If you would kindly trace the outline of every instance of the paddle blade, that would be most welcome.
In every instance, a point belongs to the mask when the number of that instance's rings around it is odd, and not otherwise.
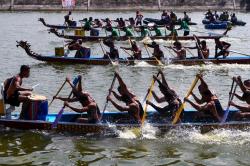
[[[52,125],[52,129],[56,128],[58,123],[61,118],[64,111],[64,106],[60,111],[56,117],[56,118]]]
[[[172,124],[176,124],[178,121],[181,114],[185,107],[185,103],[183,103],[179,108],[176,113],[174,120],[173,119]]]

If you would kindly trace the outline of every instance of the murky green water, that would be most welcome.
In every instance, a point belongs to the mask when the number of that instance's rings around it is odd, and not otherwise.
[[[198,166],[205,165],[250,165],[249,155],[250,131],[242,131],[218,130],[205,134],[200,134],[199,130],[179,131],[174,131],[162,136],[155,136],[155,129],[149,127],[142,138],[137,138],[130,132],[123,132],[119,133],[119,137],[100,136],[96,137],[91,135],[83,136],[73,136],[69,134],[62,134],[31,131],[0,130],[0,165],[118,165],[194,165]],[[50,23],[55,23],[60,24],[63,20],[64,13],[25,13],[0,13],[1,29],[0,46],[0,81],[17,73],[21,64],[29,64],[31,67],[31,77],[24,81],[24,85],[31,86],[40,83],[34,92],[44,95],[49,99],[55,94],[58,88],[62,83],[67,75],[72,76],[79,74],[83,75],[84,80],[83,82],[84,86],[93,96],[102,108],[111,82],[115,68],[108,66],[94,66],[72,65],[66,66],[54,65],[50,65],[36,61],[27,56],[21,48],[16,48],[16,40],[26,40],[30,42],[34,51],[46,55],[50,55],[54,53],[54,47],[63,46],[64,39],[59,39],[52,34],[48,34],[46,28],[37,21],[38,17],[43,17]],[[217,65],[185,67],[178,65],[170,65],[163,69],[171,87],[175,88],[182,98],[188,89],[197,72],[203,70],[207,81],[209,85],[216,93],[222,101],[224,107],[226,107],[231,83],[231,77],[237,75],[241,75],[244,79],[249,78],[249,65]],[[157,68],[144,64],[140,64],[136,66],[121,66],[117,68],[129,87],[142,99],[150,83],[152,75],[157,72]],[[232,42],[232,49],[249,54],[248,49],[250,42],[249,23],[244,27],[237,27],[229,33],[230,38],[224,39]],[[75,13],[73,17],[77,20],[83,17],[93,16],[98,17],[129,17],[135,13]],[[192,28],[195,30],[204,31],[201,24],[202,13],[190,13],[194,21],[200,24]],[[87,43],[92,49],[94,55],[102,56],[101,51],[98,44]],[[58,112],[63,103],[56,101],[50,109],[50,112]],[[239,17],[248,23],[250,14],[246,13],[238,13]],[[158,13],[146,13],[146,17],[157,17]],[[66,87],[62,94],[67,94],[70,87]],[[213,43],[209,42],[211,51],[213,49]],[[113,111],[114,107],[108,107],[108,111]],[[122,45],[126,45],[129,43],[123,42]],[[222,31],[214,31],[218,34]],[[194,43],[187,43],[185,44],[191,45]]]

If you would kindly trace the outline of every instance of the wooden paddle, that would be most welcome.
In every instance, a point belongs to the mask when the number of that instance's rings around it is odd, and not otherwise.
[[[233,80],[231,87],[230,94],[229,95],[229,99],[227,108],[225,112],[221,121],[221,123],[225,123],[229,113],[229,109],[231,105],[230,106],[230,102],[233,100],[237,87],[237,82],[235,86],[234,85],[235,81]]]
[[[197,37],[198,36],[193,35],[194,38],[199,51],[203,60],[205,60],[202,50],[200,46],[199,41]]]
[[[151,84],[149,90],[146,95],[144,99],[142,105],[145,101],[150,100],[151,96],[152,98],[152,93],[154,86],[156,80],[153,78],[151,82]],[[144,112],[142,120],[142,125],[143,125],[146,118],[146,116],[148,104],[146,104],[144,110]],[[159,76],[160,72],[159,70],[156,76],[157,78]]]
[[[65,80],[64,82],[57,92],[55,96],[56,98],[66,83],[68,81]],[[49,107],[50,107],[54,100],[54,97],[50,103],[49,102]]]
[[[114,75],[112,82],[110,87],[109,92],[107,96],[109,96],[111,93],[115,83],[116,77],[116,75]],[[102,118],[106,109],[106,108],[108,104],[108,100],[106,100],[106,102],[104,106],[100,120],[102,120]]]
[[[181,106],[180,106],[176,113],[174,118],[172,122],[172,124],[176,124],[180,116],[180,115],[184,109],[185,105],[185,101],[184,100]],[[185,98],[188,98],[191,94],[199,79],[197,75],[191,86],[189,90],[188,91],[188,92]]]
[[[56,127],[58,123],[61,118],[64,111],[65,105],[64,105],[59,112],[56,117],[53,123],[52,124],[52,129],[56,128]],[[79,77],[76,77],[73,82],[74,86],[75,88],[76,86],[79,81]],[[68,97],[68,99],[70,99],[73,93],[73,90],[72,90]]]

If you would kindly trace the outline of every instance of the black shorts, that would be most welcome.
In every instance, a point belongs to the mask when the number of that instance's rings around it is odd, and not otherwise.
[[[13,95],[8,98],[8,100],[6,97],[5,103],[12,105],[10,106],[15,106],[19,107],[20,105],[20,103],[19,98],[20,94],[17,90]]]

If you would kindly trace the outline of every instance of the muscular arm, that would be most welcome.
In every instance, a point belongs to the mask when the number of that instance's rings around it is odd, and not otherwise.
[[[122,106],[118,104],[112,100],[109,101],[114,105],[115,108],[122,112],[126,112],[127,110],[127,113],[130,109],[130,106]]]
[[[201,98],[200,100],[196,95],[192,93],[191,95],[192,95],[195,101],[199,104],[203,104],[204,103]]]
[[[244,101],[242,97],[242,96],[239,95],[235,93],[234,95],[239,99],[239,100]]]
[[[23,88],[21,85],[20,79],[19,78],[15,78],[11,81],[14,81],[14,85],[16,89],[16,90],[21,91],[32,91],[32,89],[27,88]]]
[[[81,109],[76,108],[69,105],[67,107],[74,111],[78,113],[87,112],[89,109],[88,105],[87,107],[84,107]]]
[[[58,99],[62,101],[73,102],[77,102],[78,100],[78,99],[74,97],[75,98],[69,98],[71,99],[62,97],[56,97],[56,99]]]
[[[114,96],[116,96],[114,97],[120,101],[122,100],[122,96],[117,94],[115,91],[112,91]]]
[[[234,104],[230,104],[233,106],[243,112],[250,112],[250,105],[246,106],[242,106],[232,103]]]
[[[161,97],[158,97],[154,91],[152,91],[152,94],[155,100],[159,103],[161,103],[165,101],[165,98],[163,97],[159,98]]]

